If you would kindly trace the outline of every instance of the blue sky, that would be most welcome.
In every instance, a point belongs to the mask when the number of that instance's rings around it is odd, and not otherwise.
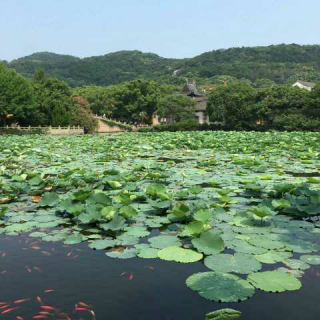
[[[105,54],[121,50],[140,50],[146,52],[153,52],[165,57],[181,58],[194,56],[215,49],[244,46],[266,45],[283,43],[316,44],[320,42],[319,36],[320,22],[319,16],[320,8],[320,0],[271,0],[267,1],[257,0],[198,0],[90,0],[0,0],[0,60],[10,60],[37,52],[46,51],[83,57]]]

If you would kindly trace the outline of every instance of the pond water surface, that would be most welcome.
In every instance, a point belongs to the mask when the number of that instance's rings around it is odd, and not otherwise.
[[[0,302],[6,302],[13,308],[19,308],[5,314],[0,314],[0,319],[42,319],[75,319],[92,319],[169,320],[203,320],[208,312],[228,307],[243,311],[243,320],[281,320],[285,319],[296,320],[319,320],[320,308],[319,300],[320,288],[320,267],[311,267],[301,280],[303,285],[299,291],[274,294],[258,291],[250,300],[240,303],[221,304],[205,300],[186,286],[185,281],[191,274],[209,270],[201,263],[181,264],[153,259],[143,259],[137,258],[126,260],[108,258],[103,251],[94,251],[85,244],[66,246],[60,243],[47,243],[37,239],[24,236],[0,236],[0,275],[1,283]],[[90,306],[83,308],[81,303]]]

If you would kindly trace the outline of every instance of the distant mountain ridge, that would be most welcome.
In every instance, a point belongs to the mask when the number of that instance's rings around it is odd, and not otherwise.
[[[104,55],[85,58],[79,58],[68,55],[63,55],[47,52],[42,52],[8,62],[8,66],[13,68],[26,77],[30,77],[39,69],[44,70],[48,75],[57,77],[67,82],[73,86],[90,85],[110,85],[132,80],[141,77],[148,79],[161,80],[170,82],[176,77],[192,77],[202,79],[209,79],[216,76],[223,75],[233,76],[239,79],[243,78],[253,81],[260,79],[269,79],[279,83],[283,83],[299,78],[308,81],[320,81],[320,45],[312,45],[282,44],[262,47],[249,47],[222,49],[204,53],[193,58],[179,59],[164,58],[154,53],[145,53],[138,51],[121,51]]]

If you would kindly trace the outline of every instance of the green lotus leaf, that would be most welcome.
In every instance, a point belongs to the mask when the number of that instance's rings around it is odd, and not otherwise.
[[[146,259],[151,259],[158,258],[158,249],[153,248],[146,246],[148,247],[141,248],[137,255],[138,257]]]
[[[140,238],[147,237],[150,233],[145,227],[131,226],[133,227],[129,227],[127,233],[126,231],[126,235],[132,236]]]
[[[183,235],[186,236],[198,235],[202,232],[204,231],[204,224],[201,222],[199,221],[195,221],[188,224],[183,231]]]
[[[120,214],[126,218],[130,218],[135,216],[139,213],[131,206],[125,206],[120,209]]]
[[[51,207],[57,204],[59,200],[59,197],[57,193],[51,192],[53,193],[47,193],[43,195],[42,199],[39,203],[39,206],[44,207],[50,206]]]
[[[283,267],[279,267],[281,268],[277,268],[275,271],[287,273],[292,275],[297,278],[302,278],[304,275],[304,271],[296,269],[290,269]]]
[[[225,247],[224,242],[219,233],[215,231],[210,230],[201,234],[199,238],[191,240],[193,245],[198,251],[203,253],[207,255],[213,255],[218,254],[223,251]]]
[[[89,247],[96,250],[102,250],[113,247],[118,243],[114,240],[110,239],[104,239],[102,240],[98,240],[94,241],[89,244]]]
[[[182,218],[186,216],[190,209],[187,205],[183,203],[179,203],[174,206],[170,213],[171,213],[178,218]]]
[[[103,192],[99,192],[89,197],[86,201],[89,202],[93,203],[97,203],[101,204],[105,206],[109,206],[112,205],[112,202],[111,198],[104,193]]]
[[[106,253],[106,255],[112,258],[127,259],[133,258],[135,257],[137,253],[137,249],[133,248],[130,249],[126,248],[127,249],[116,251],[111,251]]]
[[[258,247],[271,250],[278,249],[280,249],[286,247],[286,243],[278,241],[273,241],[266,237],[262,236],[256,236],[252,238],[251,238],[248,240],[247,241],[248,243],[257,247]]]
[[[122,187],[121,183],[117,181],[108,181],[109,186],[114,189],[118,189]]]
[[[206,316],[205,320],[235,320],[239,319],[242,315],[243,314],[239,311],[232,309],[222,309],[220,310],[219,310],[206,314]]]
[[[248,282],[234,275],[214,272],[203,272],[194,274],[187,279],[186,283],[188,287],[197,292],[204,298],[218,302],[237,302],[246,300],[251,297],[252,297],[255,291],[254,287]]]
[[[210,269],[217,272],[224,273],[232,273],[247,274],[258,271],[262,268],[261,264],[253,256],[237,253],[235,255],[227,254],[221,254],[213,256],[209,256],[205,258],[204,264]]]
[[[101,215],[104,219],[108,220],[112,220],[116,214],[117,213],[117,209],[112,206],[106,206],[108,207],[104,207],[101,211]]]
[[[34,233],[30,233],[29,236],[30,237],[41,238],[47,235],[46,233],[42,232],[32,232]]]
[[[264,291],[271,292],[277,292],[292,291],[300,289],[302,285],[300,281],[295,277],[293,275],[282,272],[276,271],[268,271],[255,273],[250,274],[247,279],[253,286]]]
[[[289,246],[293,252],[298,253],[311,253],[320,251],[320,247],[318,244],[307,241],[300,239],[294,239],[288,244],[288,248]]]
[[[180,262],[181,263],[190,263],[198,261],[202,259],[203,255],[199,253],[189,249],[185,249],[178,247],[170,246],[172,247],[167,247],[163,249],[158,252],[158,257],[163,260]]]
[[[162,235],[154,237],[148,239],[149,242],[152,247],[158,249],[163,249],[167,247],[174,246],[181,246],[181,242],[179,241],[177,237],[168,235]]]
[[[257,255],[255,255],[255,258],[259,261],[266,264],[274,264],[289,259],[292,255],[292,253],[288,252],[282,252],[272,251],[268,251],[268,252],[263,254]]]
[[[301,258],[300,259],[304,262],[311,265],[320,265],[320,256],[318,255],[303,255],[299,257]]]
[[[283,264],[288,268],[296,270],[306,270],[310,268],[310,265],[305,262],[301,260],[295,259],[291,259],[283,261]]]
[[[68,245],[72,245],[80,243],[83,241],[83,236],[81,235],[71,235],[69,236],[65,239],[64,244]]]
[[[108,223],[100,224],[100,227],[105,230],[107,231],[109,230],[114,231],[118,231],[124,229],[126,220],[122,217],[118,215],[115,215],[113,219]]]
[[[139,243],[139,238],[134,236],[128,235],[124,233],[124,234],[121,235],[117,237],[117,241],[119,245],[124,246],[130,246],[135,245]]]
[[[212,215],[211,214],[209,211],[204,210],[200,209],[202,210],[198,210],[194,215],[194,219],[201,222],[206,223],[209,221]]]

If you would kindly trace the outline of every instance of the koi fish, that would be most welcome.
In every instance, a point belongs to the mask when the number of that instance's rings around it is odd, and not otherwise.
[[[28,267],[26,267],[27,271],[30,273],[32,273],[32,270]]]
[[[43,292],[45,293],[50,293],[55,291],[51,289],[50,289],[48,289]]]
[[[38,267],[34,267],[33,269],[39,272],[41,272],[41,269]]]
[[[147,268],[151,269],[149,270],[154,270],[154,267],[150,266],[147,266]]]
[[[52,254],[46,251],[41,251],[43,255],[49,256]]]
[[[14,301],[15,304],[20,304],[28,301],[31,299],[22,299]]]
[[[1,305],[0,310],[3,309],[4,309],[10,306],[11,305],[7,304],[2,306]]]
[[[130,282],[133,278],[133,274],[131,273],[129,277],[129,280]]]
[[[72,254],[72,252],[69,252],[67,255],[67,257],[70,257]]]
[[[40,315],[36,316],[33,316],[33,319],[47,319],[48,317],[44,315]]]
[[[86,308],[80,308],[78,307],[74,309],[77,311],[91,311]]]
[[[15,308],[8,309],[1,312],[1,314],[6,314],[18,309],[19,309],[19,307],[15,307]]]
[[[16,320],[23,320],[25,319],[20,316],[18,316],[17,315]]]
[[[6,256],[7,254],[5,252],[2,254],[2,258]]]
[[[55,308],[51,306],[49,306],[43,305],[45,306],[40,306],[41,309],[46,310],[55,310]]]
[[[41,248],[37,246],[31,246],[31,249],[38,250],[42,249]]]
[[[40,311],[39,314],[41,315],[45,315],[47,316],[52,315],[48,312],[44,311]]]
[[[126,272],[123,272],[123,273],[119,275],[122,276],[126,274]]]
[[[4,274],[8,271],[6,270],[5,270],[0,273],[3,274]]]

